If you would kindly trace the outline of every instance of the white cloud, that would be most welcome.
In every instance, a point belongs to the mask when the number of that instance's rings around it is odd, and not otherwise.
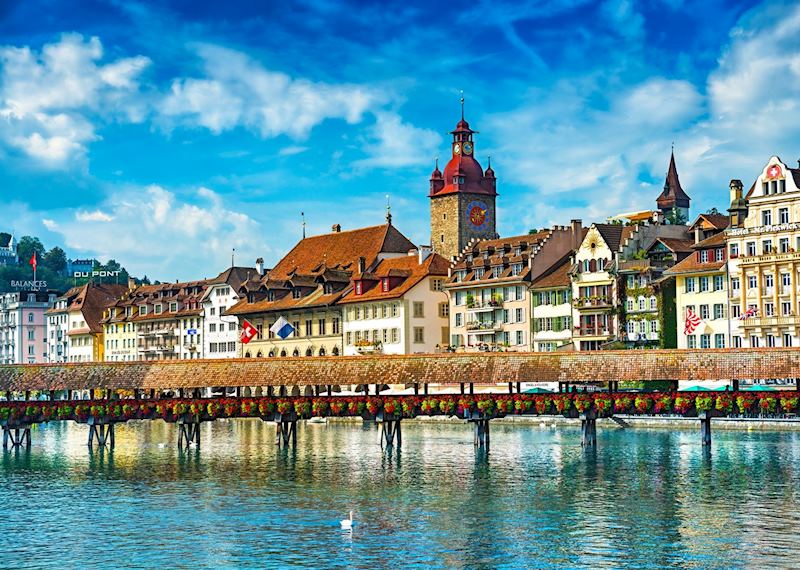
[[[222,197],[211,189],[201,187],[188,196],[182,196],[159,185],[121,189],[115,189],[97,211],[58,211],[60,219],[45,221],[47,228],[62,235],[67,249],[71,255],[92,255],[104,259],[114,258],[136,275],[147,274],[151,277],[162,279],[211,277],[229,265],[231,249],[236,248],[237,254],[248,260],[264,254],[258,235],[260,231],[258,223],[248,215],[227,207]]]
[[[375,123],[369,132],[369,139],[363,147],[369,157],[355,162],[355,168],[371,167],[394,168],[431,163],[436,152],[442,143],[442,137],[434,131],[417,127],[403,121],[401,117],[395,113],[389,112],[377,112]]]
[[[308,147],[304,146],[294,145],[290,145],[279,150],[279,156],[290,156],[302,153],[308,150]]]
[[[287,135],[295,139],[305,139],[313,127],[327,119],[342,119],[351,124],[359,122],[364,114],[379,102],[379,97],[367,87],[357,85],[316,83],[303,79],[293,78],[284,73],[270,70],[242,53],[213,45],[200,45],[196,51],[203,61],[205,74],[204,78],[177,78],[172,83],[170,92],[161,103],[160,112],[168,121],[190,126],[201,126],[218,133],[242,126],[265,138]]]
[[[76,220],[82,222],[109,222],[113,221],[113,217],[99,210],[88,212],[90,211],[80,211],[76,212],[75,217]]]
[[[95,116],[108,117],[123,116],[131,120],[141,113],[130,97],[138,90],[138,77],[151,61],[141,56],[121,59],[102,65],[103,49],[100,40],[95,37],[85,40],[80,34],[65,34],[58,42],[44,45],[39,53],[28,47],[0,47],[0,119],[0,139],[42,163],[57,167],[67,165],[71,159],[82,157],[89,143],[97,138],[92,120]]]

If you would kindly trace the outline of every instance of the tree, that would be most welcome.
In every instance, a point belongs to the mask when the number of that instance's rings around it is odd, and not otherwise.
[[[666,221],[673,225],[683,225],[687,223],[687,220],[685,215],[682,211],[675,207],[665,216]]]
[[[67,259],[64,250],[57,246],[54,247],[44,254],[42,259],[43,265],[52,271],[57,274],[63,273],[67,266]]]
[[[27,264],[31,258],[34,252],[36,252],[37,260],[41,260],[44,254],[45,249],[38,237],[24,236],[18,241],[18,256],[20,264]]]
[[[706,214],[713,215],[719,215],[720,213],[716,207],[713,207],[708,210],[707,210]]]

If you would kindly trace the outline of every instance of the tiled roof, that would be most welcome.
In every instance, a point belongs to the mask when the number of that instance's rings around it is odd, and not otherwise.
[[[344,269],[357,270],[358,257],[365,257],[368,266],[373,263],[380,252],[405,253],[416,247],[406,237],[390,224],[313,236],[303,239],[288,253],[281,259],[269,273],[270,279],[287,279],[293,273],[309,274],[319,270],[320,266]]]
[[[94,283],[90,282],[82,286],[73,287],[56,300],[67,300],[67,306],[63,309],[49,309],[46,314],[53,314],[80,311],[86,321],[89,332],[98,333],[102,331],[101,323],[104,310],[114,304],[127,292],[127,286],[116,284]]]
[[[532,289],[544,289],[569,287],[571,284],[569,273],[571,268],[570,258],[566,256],[561,263],[554,266],[552,270],[534,281],[531,286]]]
[[[217,386],[294,386],[328,384],[383,384],[389,379],[394,383],[434,383],[455,385],[461,383],[493,384],[511,382],[526,382],[535,377],[536,381],[589,382],[674,380],[699,381],[726,379],[765,379],[779,377],[794,378],[800,368],[800,349],[794,348],[607,351],[538,353],[468,353],[388,356],[316,357],[138,362],[118,362],[33,365],[0,365],[0,391],[53,390],[101,388],[118,389],[172,389]]]
[[[694,244],[693,240],[687,239],[670,238],[664,237],[660,237],[655,240],[661,243],[671,251],[675,253],[687,253],[693,251],[692,247]]]
[[[684,207],[688,207],[690,199],[681,187],[673,153],[671,157],[665,182],[665,186],[663,191],[657,199],[657,204],[659,208],[664,208],[672,206]]]
[[[368,283],[369,288],[359,296],[352,289],[341,299],[340,303],[353,303],[384,300],[400,298],[407,292],[426,277],[431,275],[440,276],[447,276],[449,264],[447,260],[439,254],[432,253],[420,265],[418,255],[409,255],[397,258],[392,258],[381,261],[372,273],[377,280]],[[382,289],[380,279],[384,277],[394,277],[401,281],[395,284],[391,290],[385,292]]]
[[[719,270],[725,265],[726,261],[717,261],[699,262],[697,254],[693,253],[664,272],[664,275],[693,274],[695,273],[714,272]]]
[[[693,230],[701,221],[705,221],[716,229],[719,230],[723,230],[727,228],[729,224],[729,216],[722,214],[700,214],[694,223],[690,226],[690,230]]]
[[[725,244],[726,236],[724,232],[719,232],[697,243],[692,245],[692,249],[703,249],[709,247],[719,246]]]
[[[383,225],[304,238],[264,277],[258,288],[248,282],[246,286],[251,299],[245,298],[225,311],[229,315],[243,315],[263,312],[297,310],[334,305],[349,289],[351,276],[358,272],[359,258],[364,257],[366,269],[372,271],[381,253],[401,254],[405,257],[415,246],[406,237],[390,224]],[[301,297],[295,298],[291,290],[296,287],[301,288]],[[273,295],[273,300],[269,300],[268,291]]]
[[[617,224],[594,223],[593,225],[597,230],[610,249],[614,252],[619,251],[623,239],[627,239],[636,229],[634,226],[624,226]]]

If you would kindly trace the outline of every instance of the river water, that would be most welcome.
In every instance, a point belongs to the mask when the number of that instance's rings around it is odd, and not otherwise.
[[[711,455],[702,452],[698,430],[599,430],[597,451],[582,450],[579,429],[493,424],[490,454],[474,450],[469,426],[438,422],[404,424],[402,452],[382,452],[375,424],[300,425],[296,451],[275,448],[273,425],[254,420],[223,420],[202,425],[202,450],[178,452],[175,427],[159,421],[118,425],[114,452],[88,452],[85,426],[58,422],[35,430],[31,451],[9,451],[2,455],[0,536],[5,538],[1,567],[52,568],[403,568],[415,565],[436,568],[792,568],[800,564],[800,433],[715,432]],[[342,532],[339,522],[352,508],[356,522],[353,532]]]

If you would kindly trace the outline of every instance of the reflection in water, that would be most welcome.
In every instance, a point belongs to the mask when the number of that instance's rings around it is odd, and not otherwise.
[[[598,448],[582,449],[579,429],[492,425],[491,453],[473,447],[471,427],[464,424],[403,424],[403,449],[381,449],[376,425],[301,425],[296,449],[276,448],[274,426],[254,420],[227,420],[201,426],[203,448],[178,451],[175,427],[159,422],[136,422],[117,428],[115,451],[86,449],[86,426],[55,424],[36,430],[31,451],[15,450],[3,453],[0,491],[6,502],[0,532],[16,538],[15,554],[42,567],[115,567],[144,566],[246,568],[281,567],[406,567],[417,564],[435,567],[782,568],[793,566],[800,539],[795,533],[800,517],[800,499],[793,485],[800,472],[800,435],[792,433],[715,432],[712,450],[704,450],[695,431],[603,430],[598,435]],[[356,523],[352,532],[342,532],[339,522],[352,509]]]

